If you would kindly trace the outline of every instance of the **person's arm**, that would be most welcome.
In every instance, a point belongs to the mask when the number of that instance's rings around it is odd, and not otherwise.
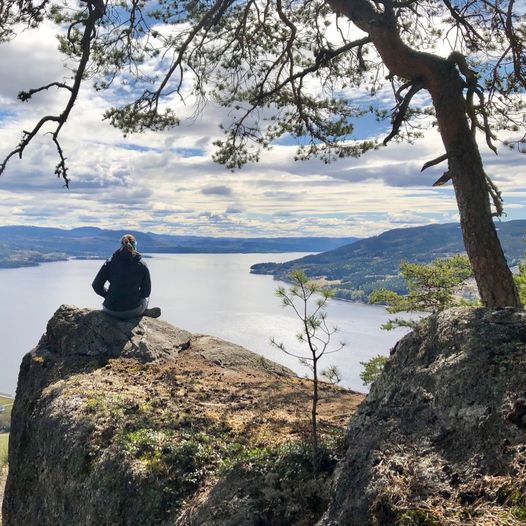
[[[150,296],[151,292],[151,280],[149,270],[146,264],[142,263],[143,265],[143,277],[141,285],[141,292],[140,294],[141,298],[147,298]]]
[[[107,293],[107,290],[104,285],[108,279],[108,266],[110,262],[106,261],[97,274],[92,284],[93,289],[99,296],[106,297]]]

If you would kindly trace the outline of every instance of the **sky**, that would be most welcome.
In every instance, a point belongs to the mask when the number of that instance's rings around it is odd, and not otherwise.
[[[420,172],[423,163],[444,153],[436,128],[413,144],[393,143],[355,159],[344,159],[328,165],[320,161],[294,161],[295,146],[284,140],[262,156],[261,161],[233,172],[212,161],[213,141],[223,136],[219,128],[222,109],[209,105],[198,118],[183,118],[179,127],[163,132],[151,132],[125,137],[102,119],[102,113],[112,105],[110,94],[98,93],[86,81],[69,120],[62,132],[62,144],[69,163],[70,188],[66,189],[53,173],[57,160],[55,146],[45,134],[29,145],[22,159],[12,158],[0,180],[0,225],[19,224],[68,228],[83,226],[149,231],[158,233],[250,237],[277,236],[371,236],[392,228],[458,221],[458,214],[451,185],[433,188],[431,184],[443,174],[444,165]],[[16,146],[23,130],[32,128],[45,111],[60,109],[64,95],[53,88],[23,104],[16,99],[17,92],[52,82],[68,74],[54,36],[55,28],[45,24],[37,30],[22,33],[12,42],[0,45],[0,154],[2,158]],[[526,218],[526,157],[501,146],[498,157],[481,145],[485,168],[502,192],[507,220]],[[369,120],[358,124],[357,138],[384,137],[389,131],[388,124],[381,126]],[[181,107],[183,114],[190,115],[190,108]]]

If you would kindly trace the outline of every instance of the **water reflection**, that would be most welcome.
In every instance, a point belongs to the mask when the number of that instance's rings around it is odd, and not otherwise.
[[[300,349],[295,336],[299,329],[297,318],[288,310],[282,309],[274,291],[278,284],[271,276],[251,275],[248,270],[252,264],[264,261],[286,261],[304,254],[169,254],[155,255],[147,261],[151,271],[153,284],[150,306],[161,306],[163,313],[162,319],[192,332],[211,334],[239,344],[287,366],[301,374],[307,373],[297,360],[280,352],[269,344],[269,338],[274,337],[296,351]],[[99,299],[91,289],[90,283],[103,261],[95,260],[73,260],[65,262],[48,263],[38,267],[0,270],[0,281],[4,295],[0,311],[0,328],[2,335],[0,378],[0,392],[14,393],[19,364],[23,355],[35,346],[53,312],[63,303],[92,308],[100,308]],[[336,339],[346,340],[347,345],[341,352],[328,356],[322,366],[337,365],[343,375],[342,385],[358,390],[365,390],[358,375],[361,369],[360,363],[377,354],[386,354],[393,345],[406,331],[402,329],[388,332],[380,330],[379,326],[389,318],[383,307],[331,300],[328,310],[329,324],[340,327]]]

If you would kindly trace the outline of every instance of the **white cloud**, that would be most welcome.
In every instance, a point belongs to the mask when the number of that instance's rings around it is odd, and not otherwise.
[[[218,124],[225,119],[225,110],[211,104],[199,118],[193,120],[191,105],[177,107],[183,117],[181,126],[159,133],[150,132],[125,138],[101,118],[103,111],[112,105],[112,98],[95,91],[86,83],[62,135],[62,143],[70,165],[71,188],[67,191],[52,173],[57,160],[55,148],[48,136],[41,137],[29,146],[22,160],[13,157],[0,180],[0,225],[17,223],[72,227],[86,224],[108,227],[144,228],[152,231],[208,235],[356,235],[367,236],[395,227],[457,220],[456,205],[451,187],[431,188],[432,183],[442,175],[445,166],[436,166],[420,174],[422,164],[443,152],[439,134],[433,129],[416,144],[392,144],[357,159],[347,159],[328,165],[319,161],[293,162],[295,146],[278,145],[263,154],[261,162],[233,173],[211,162],[212,141],[221,136]],[[24,33],[12,43],[1,48],[0,63],[5,81],[0,88],[0,157],[15,146],[22,129],[30,129],[45,110],[57,111],[63,101],[56,90],[39,96],[25,105],[15,101],[17,91],[57,79],[68,73],[63,67],[63,58],[58,54],[52,28],[45,23],[37,32]],[[503,147],[498,158],[488,151],[483,151],[486,167],[503,192],[510,219],[526,217],[524,157]]]

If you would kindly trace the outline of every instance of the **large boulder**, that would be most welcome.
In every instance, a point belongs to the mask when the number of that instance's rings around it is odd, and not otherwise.
[[[193,335],[157,319],[139,318],[129,321],[114,320],[101,312],[62,306],[56,311],[37,347],[23,357],[12,418],[9,458],[9,471],[3,506],[4,526],[93,526],[202,524],[238,524],[237,517],[243,516],[253,524],[313,524],[322,514],[328,502],[327,486],[334,467],[334,459],[329,459],[322,474],[313,474],[303,444],[312,384],[285,368],[243,348],[211,336]],[[323,384],[320,411],[322,430],[344,430],[348,415],[364,397]]]
[[[320,524],[327,526],[368,526],[513,525],[526,524],[526,312],[509,309],[495,310],[456,308],[428,318],[395,346],[382,376],[373,386],[366,400],[352,418],[347,437],[347,453],[338,470],[329,509]]]

